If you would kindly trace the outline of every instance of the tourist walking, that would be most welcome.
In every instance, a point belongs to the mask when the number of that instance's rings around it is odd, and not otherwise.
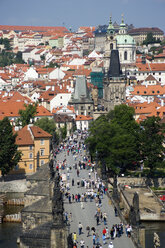
[[[84,248],[85,244],[85,242],[82,238],[82,240],[80,240],[80,247],[83,248]]]
[[[80,221],[78,225],[79,235],[83,234],[82,233],[82,231],[83,227]]]
[[[110,242],[110,245],[109,243],[108,248],[114,248],[114,246],[112,242]]]

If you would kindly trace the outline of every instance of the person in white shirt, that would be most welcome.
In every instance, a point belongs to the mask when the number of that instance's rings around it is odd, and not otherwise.
[[[108,248],[114,248],[113,243],[111,241],[110,244],[109,243]]]
[[[80,243],[80,247],[83,248],[84,248],[85,243],[84,240],[81,240]]]

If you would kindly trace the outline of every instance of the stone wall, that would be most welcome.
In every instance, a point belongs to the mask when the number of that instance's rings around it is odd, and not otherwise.
[[[32,212],[26,213],[28,212],[22,212],[22,223],[23,231],[31,230],[32,229],[38,227],[38,226],[50,221],[52,221],[52,213],[36,213]]]
[[[144,177],[134,178],[136,177],[118,177],[118,183],[122,184],[120,185],[139,186],[141,185],[146,186],[155,187],[159,188],[157,187],[165,188],[165,178],[156,178],[152,179],[151,177],[151,179]],[[113,182],[113,178],[111,178],[109,179],[111,183]]]

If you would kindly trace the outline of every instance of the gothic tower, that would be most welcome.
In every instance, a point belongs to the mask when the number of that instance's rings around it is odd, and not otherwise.
[[[120,67],[119,54],[118,50],[113,50],[115,49],[111,50],[110,61],[110,65],[104,81],[104,90],[103,103],[106,111],[108,111],[108,112],[113,109],[115,105],[119,105],[125,102],[126,98],[126,79],[125,75],[123,75]]]
[[[111,16],[110,17],[109,26],[108,26],[106,35],[105,46],[104,62],[105,73],[107,73],[109,66],[110,62],[110,58],[111,52],[113,49],[116,49],[116,44],[115,31],[114,27],[112,23]]]

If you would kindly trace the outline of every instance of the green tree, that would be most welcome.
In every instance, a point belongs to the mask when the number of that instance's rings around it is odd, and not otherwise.
[[[157,167],[161,167],[164,160],[164,157],[165,149],[163,145],[164,137],[164,125],[160,123],[160,118],[158,117],[153,116],[153,117],[148,118],[142,122],[141,123],[141,133],[140,137],[141,145],[141,153],[144,164],[144,166],[150,169],[150,171],[149,176],[153,176],[155,171]]]
[[[25,63],[23,59],[22,58],[22,52],[20,51],[18,51],[15,57],[14,62],[15,63],[21,64]]]
[[[48,117],[43,117],[45,118],[42,118],[38,120],[33,124],[37,126],[38,126],[45,131],[52,135],[56,132],[56,127],[55,123],[53,119],[49,119]]]
[[[94,121],[89,131],[90,134],[87,142],[91,156],[96,156],[97,152],[97,157],[101,164],[106,163],[106,167],[108,167],[113,173],[117,174],[123,172],[127,169],[137,166],[140,159],[140,152],[139,137],[138,139],[139,133],[139,125],[135,121],[133,116],[134,114],[134,109],[125,105],[116,106],[114,110],[109,112],[107,116],[103,116]]]
[[[65,126],[61,128],[60,129],[60,135],[63,140],[66,138],[67,132],[67,127],[65,123]]]
[[[29,124],[34,117],[37,112],[37,103],[33,104],[27,104],[29,105],[25,104],[24,107],[25,105],[25,110],[19,110],[20,118],[18,120],[18,124],[20,124],[21,122],[22,127],[23,127]]]
[[[9,39],[5,38],[4,38],[2,42],[2,45],[3,43],[6,50],[11,50],[10,42]]]
[[[6,116],[4,119],[0,121],[0,169],[2,173],[2,176],[4,176],[9,173],[9,171],[15,167],[17,165],[21,158],[21,152],[17,150],[17,145],[15,144],[16,138],[16,134],[13,134],[12,127],[8,118]]]
[[[147,37],[146,38],[143,42],[144,46],[145,45],[156,43],[160,43],[161,42],[160,39],[157,39],[154,37],[152,32],[148,32],[150,33],[147,33]]]

